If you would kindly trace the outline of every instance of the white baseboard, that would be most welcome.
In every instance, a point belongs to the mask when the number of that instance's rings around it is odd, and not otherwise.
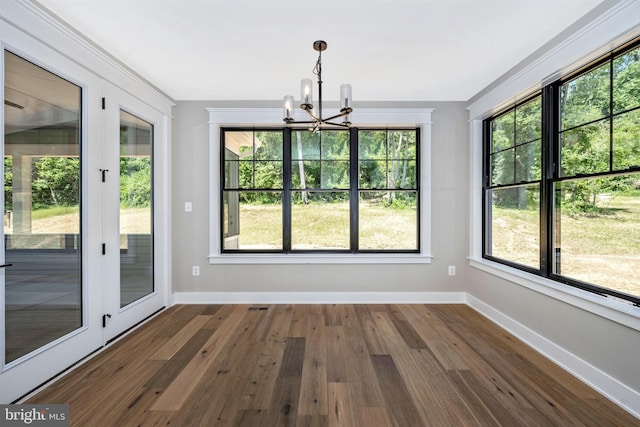
[[[466,293],[462,292],[196,292],[192,293],[186,292],[173,293],[173,304],[315,304],[350,304],[367,303],[378,304],[382,303],[399,304],[442,304],[453,303],[462,304],[466,303]]]
[[[638,418],[640,418],[640,392],[632,389],[585,361],[518,322],[471,295],[466,294],[466,303],[471,307],[529,345],[555,363]]]

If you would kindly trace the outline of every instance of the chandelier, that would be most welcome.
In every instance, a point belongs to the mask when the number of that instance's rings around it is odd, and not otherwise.
[[[314,110],[313,100],[312,79],[303,79],[301,82],[301,93],[300,108],[309,114],[309,120],[303,121],[296,121],[293,117],[293,112],[294,98],[290,95],[284,96],[284,121],[287,125],[308,124],[310,130],[315,132],[325,125],[329,126],[350,127],[349,115],[352,111],[352,90],[350,84],[342,84],[340,87],[340,98],[341,108],[339,113],[327,118],[323,118],[322,81],[321,75],[322,71],[321,57],[322,53],[327,47],[327,42],[320,40],[313,42],[313,47],[319,54],[313,73],[317,76],[318,94],[318,101],[317,110]],[[333,121],[342,117],[341,123]]]

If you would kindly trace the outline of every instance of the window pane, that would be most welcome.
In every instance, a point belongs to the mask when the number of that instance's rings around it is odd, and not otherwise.
[[[604,120],[599,122],[594,123],[567,131],[561,134],[561,170],[562,176],[573,176],[579,174],[587,174],[610,171],[609,161],[610,157],[609,130],[609,120]]]
[[[236,160],[240,159],[247,160],[253,160],[253,131],[237,131],[227,130],[224,132],[225,154],[225,159]]]
[[[361,191],[359,199],[359,249],[364,250],[418,250],[417,204],[417,192],[377,192]]]
[[[640,106],[640,48],[635,49],[615,59],[613,63],[614,74],[613,79],[614,109],[614,113],[616,113]]]
[[[537,97],[529,102],[516,108],[516,144],[520,144],[536,140],[541,139],[542,116],[541,103],[541,97]]]
[[[554,273],[640,297],[640,283],[637,278],[640,267],[640,174],[629,175],[604,178],[593,178],[564,182],[556,184],[556,215],[554,237],[557,262],[554,266]]]
[[[388,132],[388,147],[389,153],[388,157],[393,160],[412,159],[416,158],[416,131],[407,131],[395,130]]]
[[[320,160],[320,133],[314,133],[307,131],[298,130],[291,132],[292,147],[291,148],[293,160]]]
[[[514,118],[514,112],[512,111],[495,119],[491,123],[491,140],[492,144],[491,148],[491,152],[494,152],[506,149],[514,146],[515,125]]]
[[[541,141],[537,140],[516,147],[515,180],[516,183],[528,181],[539,180],[541,175]]]
[[[223,196],[224,204],[223,221],[224,242],[223,249],[228,250],[282,250],[282,192],[250,192],[224,191]]]
[[[321,170],[321,188],[326,189],[348,189],[350,180],[349,169],[350,165],[349,161],[322,161]]]
[[[491,185],[501,185],[514,183],[514,172],[515,174],[514,165],[514,159],[515,149],[510,149],[493,154],[491,157],[492,178]]]
[[[389,182],[387,188],[396,189],[409,189],[416,188],[416,160],[404,160],[402,161],[393,161],[389,162]]]
[[[488,255],[528,266],[536,269],[540,268],[540,244],[539,235],[540,199],[539,184],[511,188],[489,190],[486,197],[492,202],[489,211],[487,234],[488,238],[486,251]]]
[[[349,160],[350,156],[349,141],[349,131],[323,131],[320,133],[321,137],[321,156],[323,160]]]
[[[380,159],[385,160],[387,156],[387,131],[359,131],[358,134],[359,145],[358,143],[359,158],[364,160],[371,159]]]
[[[256,161],[253,163],[254,169],[254,189],[283,189],[283,166],[281,161]]]
[[[283,164],[282,160],[283,144],[283,136],[282,131],[262,131],[258,132],[248,131],[238,131],[226,130],[224,134],[225,152],[224,184],[226,189],[283,189]]]
[[[292,188],[296,189],[321,188],[320,183],[321,161],[292,161]]]
[[[610,111],[609,105],[610,101],[610,77],[609,64],[607,63],[581,76],[562,85],[560,91],[561,125],[562,130],[570,128],[596,120],[609,115]]]
[[[281,131],[261,131],[255,133],[254,143],[255,147],[255,160],[282,160],[283,144],[283,135]]]
[[[382,189],[387,188],[386,175],[386,162],[382,160],[361,160],[359,164],[359,188],[366,189]]]
[[[292,196],[292,250],[323,250],[327,249],[342,250],[350,249],[350,217],[349,192],[305,192],[293,191]],[[303,197],[306,197],[307,203],[303,203]]]
[[[640,110],[635,110],[615,117],[613,123],[613,166],[614,170],[623,170],[634,166],[636,167],[640,166]]]

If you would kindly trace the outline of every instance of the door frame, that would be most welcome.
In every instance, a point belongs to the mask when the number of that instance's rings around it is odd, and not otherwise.
[[[104,85],[103,166],[100,168],[108,170],[103,192],[103,241],[106,246],[103,269],[103,309],[105,317],[104,339],[105,343],[109,342],[169,304],[168,279],[168,261],[167,255],[169,230],[168,214],[169,210],[167,173],[169,122],[167,116],[160,111],[127,92],[105,81]],[[153,262],[154,292],[120,308],[120,272],[119,181],[119,135],[121,110],[147,121],[153,126],[152,186],[153,196]]]

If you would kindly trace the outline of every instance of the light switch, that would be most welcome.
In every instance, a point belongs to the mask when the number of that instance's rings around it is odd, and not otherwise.
[[[185,202],[185,212],[192,212],[192,202]]]

